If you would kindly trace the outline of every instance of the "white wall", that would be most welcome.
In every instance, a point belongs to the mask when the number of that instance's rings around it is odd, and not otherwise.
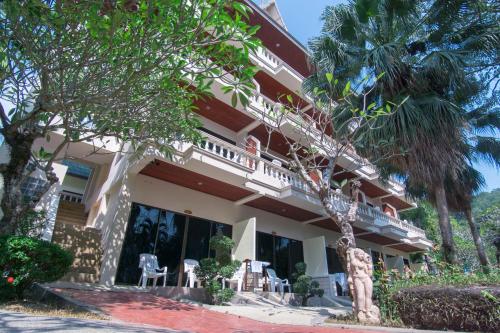
[[[238,222],[252,218],[256,218],[256,230],[268,233],[276,232],[277,235],[303,241],[310,238],[325,236],[325,244],[334,246],[340,235],[339,233],[312,225],[306,225],[294,220],[243,205],[237,206],[233,202],[200,192],[194,191],[177,185],[139,174],[135,181],[134,187],[131,191],[132,201],[181,213],[191,211],[192,215],[232,225]],[[359,247],[371,249],[393,255],[401,255],[408,257],[406,253],[390,248],[384,248],[378,244],[358,239],[357,243]]]
[[[233,250],[233,254],[235,259],[242,261],[246,259],[255,260],[256,248],[256,218],[250,218],[233,224],[232,237],[235,243],[235,246]]]
[[[328,276],[328,267],[326,253],[325,249],[326,247],[325,237],[323,236],[318,237],[310,238],[303,241],[304,260],[307,264],[307,268],[306,272],[309,276],[316,277]]]

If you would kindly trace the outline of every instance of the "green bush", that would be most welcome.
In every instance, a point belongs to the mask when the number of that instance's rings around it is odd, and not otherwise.
[[[241,265],[241,262],[231,260],[231,250],[234,246],[234,240],[219,233],[210,239],[210,249],[215,251],[215,258],[205,258],[200,261],[200,266],[195,268],[195,274],[203,283],[207,291],[210,295],[214,304],[222,304],[230,301],[234,295],[234,292],[231,288],[223,289],[219,279],[223,278],[230,279]]]
[[[71,254],[57,245],[52,243],[34,238],[23,236],[6,236],[0,236],[0,269],[3,273],[0,285],[0,293],[4,298],[10,298],[14,295],[21,299],[25,290],[30,287],[35,282],[41,283],[54,281],[60,278],[67,273],[72,263],[73,259]],[[8,280],[12,280],[10,284]]]
[[[398,314],[405,325],[423,329],[467,331],[474,332],[500,332],[500,286],[494,287],[483,287],[477,286],[473,287],[439,286],[421,286],[400,290],[391,297],[398,310]]]
[[[470,328],[473,322],[479,323],[476,330],[487,331],[488,321],[484,316],[494,315],[499,316],[499,304],[491,301],[495,298],[499,298],[496,292],[491,293],[486,289],[486,294],[475,291],[491,287],[497,291],[500,284],[500,270],[494,269],[488,274],[481,271],[465,274],[460,268],[438,264],[440,274],[430,274],[418,271],[412,279],[399,279],[384,272],[380,274],[374,285],[374,295],[380,309],[383,322],[402,322],[410,326],[433,329],[442,328],[465,330]],[[494,296],[487,302],[487,298],[477,296],[490,294]],[[440,295],[436,299],[431,295]],[[430,305],[435,303],[435,307]]]
[[[307,306],[307,302],[309,298],[316,296],[322,297],[324,294],[324,290],[318,287],[320,286],[317,281],[313,281],[310,276],[306,275],[306,270],[307,266],[304,262],[300,262],[295,265],[296,273],[294,273],[294,277],[296,280],[293,286],[293,290],[297,295],[301,296],[302,306]]]

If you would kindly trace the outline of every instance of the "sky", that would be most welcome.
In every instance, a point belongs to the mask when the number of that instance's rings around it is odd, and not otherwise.
[[[333,5],[347,2],[342,0],[275,0],[287,27],[289,32],[299,41],[306,46],[309,39],[320,34],[322,24],[320,17],[325,7],[329,5]],[[496,188],[500,188],[500,171],[493,166],[488,165],[484,163],[479,163],[474,166],[482,173],[486,180],[487,187],[483,190],[490,191]],[[255,0],[255,2],[260,3],[260,0]]]

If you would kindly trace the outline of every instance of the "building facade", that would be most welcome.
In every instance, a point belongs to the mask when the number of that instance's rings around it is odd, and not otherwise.
[[[230,97],[221,92],[222,82],[217,81],[213,86],[214,98],[197,102],[197,112],[202,123],[203,141],[198,145],[182,143],[176,144],[173,156],[167,157],[152,148],[140,153],[112,142],[98,154],[92,154],[92,143],[81,143],[68,147],[63,161],[56,166],[60,182],[43,199],[41,205],[56,211],[43,236],[76,252],[75,270],[65,278],[75,281],[99,282],[105,284],[137,284],[140,272],[138,266],[140,253],[155,253],[161,265],[169,267],[168,285],[184,285],[182,263],[184,259],[202,259],[211,255],[208,244],[210,237],[219,231],[235,240],[234,257],[239,260],[251,259],[270,262],[280,278],[291,278],[295,263],[303,261],[307,264],[308,274],[323,283],[330,275],[343,271],[334,249],[340,235],[338,227],[326,217],[320,202],[298,175],[288,168],[286,143],[275,133],[269,139],[261,115],[270,112],[275,104],[281,102],[279,96],[290,94],[306,108],[310,106],[307,98],[297,94],[310,71],[307,61],[307,50],[288,33],[274,1],[262,7],[248,2],[252,8],[251,23],[262,26],[257,35],[263,42],[263,47],[250,57],[259,70],[255,77],[256,90],[248,106],[231,106]],[[409,254],[427,249],[431,244],[422,230],[399,218],[399,212],[415,206],[405,198],[405,188],[394,180],[383,186],[374,167],[365,166],[355,171],[362,180],[362,193],[357,222],[354,226],[358,246],[369,252],[376,261],[382,257],[390,267],[401,261],[411,264]],[[345,192],[332,198],[337,209],[346,209],[350,201]],[[50,142],[38,141],[35,149],[42,145],[48,152],[57,141],[57,133]],[[292,126],[298,120],[290,116],[286,126]]]

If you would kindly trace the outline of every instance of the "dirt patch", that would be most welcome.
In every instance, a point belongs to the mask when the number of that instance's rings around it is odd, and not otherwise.
[[[77,311],[73,309],[55,306],[56,305],[42,303],[28,300],[23,300],[21,301],[12,301],[4,303],[0,303],[0,309],[13,312],[26,313],[34,315],[54,317],[65,317],[82,319],[101,320],[109,320],[105,316],[101,316],[90,312],[81,311]]]

